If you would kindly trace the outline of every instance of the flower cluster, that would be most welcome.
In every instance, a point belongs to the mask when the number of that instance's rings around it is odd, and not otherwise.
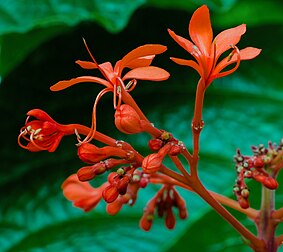
[[[278,155],[279,152],[283,150],[283,138],[279,145],[269,143],[266,149],[262,143],[258,146],[252,146],[253,156],[245,156],[241,154],[240,150],[237,150],[237,154],[235,155],[234,160],[236,164],[237,178],[236,183],[233,189],[235,195],[241,207],[245,209],[249,207],[249,203],[248,199],[249,195],[249,190],[245,182],[245,179],[253,179],[261,184],[267,188],[271,190],[277,189],[278,185],[276,180],[276,176],[278,172],[283,166],[283,164]]]
[[[173,207],[178,208],[179,217],[182,219],[186,219],[188,214],[187,211],[186,204],[183,198],[179,194],[173,186],[163,186],[151,200],[147,204],[144,210],[144,213],[140,221],[140,226],[143,230],[148,231],[151,227],[153,223],[154,217],[156,212],[159,217],[165,216],[165,224],[168,229],[172,229],[175,227],[176,219],[173,212]]]
[[[98,70],[103,77],[89,76],[82,76],[67,80],[60,81],[49,88],[53,91],[59,91],[83,82],[100,84],[103,88],[98,94],[93,105],[90,127],[78,124],[63,125],[56,122],[44,111],[37,109],[29,111],[25,126],[21,129],[18,140],[20,146],[31,151],[55,151],[63,137],[69,135],[75,135],[78,141],[77,152],[78,158],[86,164],[75,173],[68,177],[62,185],[64,195],[76,206],[87,212],[95,208],[102,199],[107,203],[106,210],[111,215],[118,213],[125,204],[132,206],[136,202],[140,189],[146,188],[149,183],[159,185],[160,189],[153,198],[149,200],[140,221],[140,227],[145,230],[150,230],[155,216],[165,219],[165,224],[168,229],[175,228],[176,218],[172,209],[176,208],[180,219],[185,219],[188,215],[185,201],[178,192],[176,188],[178,186],[197,193],[231,223],[234,221],[217,200],[213,198],[201,183],[198,174],[199,135],[203,127],[202,108],[204,92],[213,80],[233,73],[239,66],[241,60],[248,60],[257,56],[261,50],[256,48],[250,47],[240,50],[236,46],[246,29],[245,24],[223,31],[212,40],[213,36],[208,7],[204,5],[195,11],[189,24],[189,31],[192,42],[175,34],[169,29],[169,34],[176,42],[193,56],[196,61],[174,58],[170,58],[178,64],[189,66],[195,69],[201,77],[197,88],[195,108],[192,125],[193,141],[193,154],[189,152],[183,143],[177,139],[170,133],[154,126],[148,119],[136,103],[130,93],[136,86],[138,80],[162,81],[168,79],[170,75],[166,70],[152,65],[155,56],[166,51],[168,47],[158,44],[146,44],[131,51],[113,65],[109,62],[97,63],[84,40],[84,43],[90,57],[90,61],[76,60],[77,64],[85,70]],[[282,142],[279,147],[271,146],[267,149],[254,148],[254,157],[244,157],[239,150],[235,158],[238,176],[237,182],[234,191],[241,206],[247,209],[249,192],[244,178],[252,178],[260,182],[268,188],[274,189],[278,186],[274,176],[282,166],[276,153],[282,149]],[[149,151],[143,156],[128,143],[114,139],[97,131],[96,126],[96,112],[97,104],[105,93],[113,93],[114,121],[116,128],[121,132],[127,134],[147,133],[151,138],[148,143]],[[96,188],[91,185],[90,181],[108,173],[104,183]],[[167,157],[175,168],[165,166],[164,161]],[[228,50],[232,50],[228,56],[220,60],[222,54]],[[213,195],[229,205],[233,205],[229,200]],[[230,64],[235,64],[232,69],[224,71]],[[92,144],[94,139],[100,144]],[[31,116],[36,119],[30,121]]]

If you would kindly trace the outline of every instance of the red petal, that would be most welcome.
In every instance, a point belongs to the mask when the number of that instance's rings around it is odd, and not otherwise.
[[[241,37],[246,31],[246,26],[247,25],[243,24],[236,27],[229,29],[225,30],[217,35],[214,40],[214,41],[216,45],[216,60],[218,59],[221,54],[231,48],[231,45],[236,45],[239,41]]]
[[[114,72],[114,70],[112,64],[109,62],[104,62],[106,63],[99,64],[99,69],[106,79],[110,81],[111,83],[115,82],[116,76],[117,76]]]
[[[176,42],[183,48],[190,53],[192,53],[194,44],[190,41],[180,36],[175,34],[174,32],[169,29],[168,30],[169,34],[174,40]]]
[[[69,80],[60,81],[55,84],[52,86],[50,88],[51,91],[60,91],[76,84],[84,82],[92,82],[101,84],[107,87],[111,87],[110,83],[107,81],[103,79],[97,77],[87,76],[80,76],[82,77],[73,78]]]
[[[141,46],[131,51],[121,59],[120,64],[120,68],[118,74],[119,76],[124,68],[127,67],[130,62],[138,58],[146,56],[160,54],[167,50],[167,47],[159,44],[147,44],[142,46]]]
[[[254,58],[260,54],[261,50],[261,49],[251,47],[247,47],[247,48],[240,50],[240,60],[249,60]],[[229,65],[236,62],[237,60],[237,54],[234,54],[230,60],[229,61],[229,56],[228,56],[218,63],[214,71],[215,73],[219,73],[221,71]]]
[[[133,69],[133,68],[149,66],[152,62],[153,58],[154,60],[155,55],[151,55],[149,56],[141,57],[133,60],[128,63],[127,66],[129,68]]]
[[[123,80],[128,79],[136,79],[145,80],[160,81],[168,79],[170,75],[168,72],[161,68],[152,66],[147,66],[149,67],[144,67],[136,68],[128,72],[123,78]]]
[[[208,9],[206,5],[203,5],[195,11],[190,21],[189,26],[189,33],[192,40],[199,49],[204,55],[208,57],[210,53],[210,49],[212,41],[213,35],[210,19],[209,9]]]
[[[84,61],[78,60],[74,63],[76,63],[82,67],[82,68],[87,69],[94,69],[98,68],[97,64],[93,62],[88,61]]]
[[[241,50],[240,49],[240,54],[241,60],[248,60],[252,59],[256,57],[260,54],[261,50],[261,49],[256,48],[252,47],[247,47],[245,48]],[[232,61],[234,62],[237,61],[237,57],[238,56],[234,55],[231,60]]]
[[[33,109],[29,111],[28,111],[27,115],[30,116],[32,116],[36,118],[41,121],[46,121],[51,122],[57,124],[56,121],[55,121],[44,111],[40,109]]]
[[[194,68],[201,76],[202,74],[202,72],[200,67],[199,66],[195,61],[191,60],[187,60],[178,58],[170,57],[171,60],[180,65],[188,66]]]

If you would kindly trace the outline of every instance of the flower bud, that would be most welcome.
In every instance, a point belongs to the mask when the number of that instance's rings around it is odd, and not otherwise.
[[[122,195],[126,194],[128,185],[129,183],[129,178],[126,176],[125,176],[119,180],[117,184],[117,188],[119,192],[120,195]]]
[[[110,185],[104,189],[102,193],[102,196],[107,203],[110,203],[116,200],[119,195],[119,191],[118,190],[115,186]]]
[[[171,230],[172,229],[174,229],[176,222],[176,220],[171,207],[166,211],[165,223],[166,227]]]
[[[114,116],[115,118],[115,124],[118,130],[124,133],[129,134],[135,134],[143,131],[143,130],[140,123],[141,120],[138,114],[131,106],[127,104],[123,104],[117,108]]]
[[[144,176],[142,176],[140,180],[139,184],[141,188],[145,188],[148,184],[149,182],[149,178]]]
[[[101,152],[101,148],[99,148],[92,144],[88,143],[82,143],[78,148],[78,155],[79,157],[83,162],[93,164],[98,162],[106,158],[107,158],[108,155],[102,151]]]
[[[142,163],[142,168],[144,172],[149,174],[157,172],[161,167],[163,159],[163,156],[162,156],[157,153],[153,153],[145,157]]]
[[[80,168],[77,173],[78,177],[80,181],[88,181],[92,179],[97,175],[103,174],[106,170],[106,166],[105,166],[104,162],[99,162],[92,166],[88,166]]]
[[[275,179],[270,177],[266,177],[264,181],[262,183],[264,186],[271,190],[273,190],[277,189],[278,185],[278,183]]]
[[[261,157],[255,157],[254,160],[254,167],[257,168],[263,168],[265,164],[264,161]]]
[[[118,213],[121,209],[123,205],[122,201],[118,200],[115,201],[111,203],[107,204],[106,210],[109,215],[114,215]]]
[[[141,219],[140,218],[139,226],[145,231],[149,231],[151,229],[153,222],[154,217],[153,213],[148,212],[146,211],[143,215]]]
[[[249,208],[249,202],[247,198],[242,197],[238,197],[238,202],[241,207],[241,208],[245,209]]]
[[[163,141],[157,138],[155,139],[151,139],[148,143],[149,148],[153,151],[158,151],[163,145]]]
[[[180,154],[184,147],[183,145],[178,143],[179,144],[173,144],[169,152],[167,153],[172,156],[178,156],[176,155]]]

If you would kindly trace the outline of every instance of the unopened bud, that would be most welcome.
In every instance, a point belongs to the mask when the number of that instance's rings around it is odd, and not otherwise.
[[[168,229],[174,229],[176,222],[176,220],[171,207],[166,211],[165,224]]]
[[[122,195],[126,194],[128,185],[129,183],[129,178],[126,176],[125,176],[119,180],[117,184],[117,188],[119,192],[120,195]]]
[[[84,143],[78,146],[78,155],[81,160],[86,163],[90,163],[91,164],[96,163],[106,158],[107,156],[107,154],[102,151],[101,152],[101,148],[99,148],[92,144],[88,143]]]
[[[149,148],[153,151],[158,151],[163,145],[163,141],[159,139],[151,139],[148,143]]]
[[[264,186],[271,190],[273,190],[277,189],[278,185],[278,183],[275,179],[270,177],[266,177],[264,181],[262,183]]]
[[[254,167],[257,168],[263,168],[265,164],[264,161],[261,157],[255,157],[254,160]]]
[[[140,123],[141,120],[138,114],[131,106],[127,104],[123,104],[117,108],[114,116],[115,118],[115,124],[117,128],[118,129],[122,132],[128,134],[133,134],[138,133],[143,131],[143,130]]]
[[[151,213],[145,212],[140,220],[139,224],[141,228],[145,231],[149,231],[151,228],[153,223],[154,215]]]
[[[97,175],[103,174],[106,170],[105,164],[103,162],[99,162],[92,166],[88,166],[80,168],[77,173],[77,175],[80,181],[88,181],[92,179]]]
[[[115,186],[110,185],[104,189],[102,193],[102,196],[107,203],[110,203],[116,200],[119,195],[119,191],[118,190]]]
[[[181,153],[181,152],[184,148],[183,144],[181,143],[177,143],[179,144],[173,144],[173,145],[168,153],[168,154],[172,156],[176,156]]]
[[[241,197],[239,197],[238,200],[238,202],[241,207],[241,208],[245,209],[249,208],[249,203],[248,199]]]
[[[149,174],[157,172],[161,167],[163,159],[164,158],[157,153],[153,153],[155,154],[151,154],[145,157],[142,163],[142,168],[144,172]]]

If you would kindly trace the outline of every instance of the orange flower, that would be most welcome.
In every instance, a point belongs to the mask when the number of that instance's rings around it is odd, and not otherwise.
[[[232,73],[238,68],[241,60],[247,60],[255,58],[261,51],[261,49],[250,47],[240,50],[235,46],[240,40],[241,36],[246,32],[246,25],[243,24],[233,28],[225,30],[219,34],[213,39],[213,33],[210,20],[209,10],[206,5],[203,5],[194,12],[190,21],[188,29],[192,42],[182,37],[177,35],[172,30],[168,29],[170,35],[177,43],[194,57],[196,61],[177,58],[170,58],[176,63],[194,68],[199,74],[203,80],[206,88],[214,79],[223,77]],[[228,56],[221,60],[219,60],[220,56],[229,49],[233,50]],[[227,67],[235,62],[237,64],[230,70],[223,71]]]
[[[86,212],[90,211],[91,210],[99,203],[102,198],[102,191],[110,184],[106,183],[102,184],[101,186],[97,188],[93,188],[88,182],[81,182],[78,178],[76,174],[73,174],[67,178],[62,185],[63,193],[65,197],[69,200],[73,202],[74,206],[81,208]]]
[[[133,50],[126,55],[113,66],[109,61],[101,64],[98,64],[93,56],[84,40],[86,48],[92,60],[93,61],[84,61],[78,60],[75,62],[85,69],[98,69],[102,74],[105,79],[92,76],[82,76],[68,80],[60,81],[49,88],[53,91],[59,91],[79,83],[86,82],[97,83],[102,85],[105,87],[97,96],[93,107],[92,124],[91,129],[88,135],[84,140],[84,142],[89,142],[95,133],[96,129],[96,107],[98,102],[103,95],[108,92],[114,92],[113,100],[114,108],[119,107],[122,101],[133,106],[134,100],[127,94],[136,87],[137,81],[135,80],[142,80],[161,81],[169,78],[169,73],[163,69],[155,66],[150,66],[155,55],[160,54],[167,50],[166,46],[155,44],[147,44],[139,47]],[[122,72],[127,68],[130,70],[122,76]],[[127,85],[124,82],[125,80],[130,80]]]
[[[55,121],[45,112],[39,109],[32,109],[27,114],[28,116],[24,127],[22,127],[20,133],[18,137],[18,143],[21,147],[30,151],[35,152],[44,150],[48,150],[50,152],[54,152],[57,148],[63,136],[75,133],[74,132],[74,128],[70,125],[64,125],[60,124]],[[26,145],[22,144],[21,141],[23,139],[28,142]],[[29,121],[29,117],[34,117],[37,119]]]

